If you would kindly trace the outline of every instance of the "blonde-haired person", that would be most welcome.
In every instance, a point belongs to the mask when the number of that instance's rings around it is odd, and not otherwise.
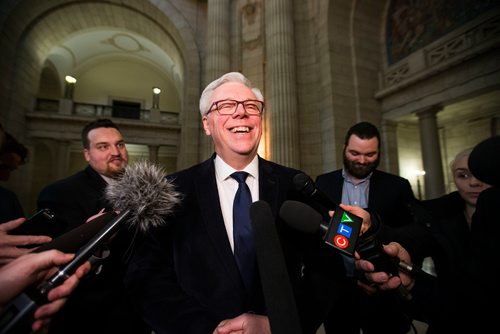
[[[468,160],[473,148],[468,148],[457,153],[455,157],[450,163],[451,173],[456,190],[442,197],[435,199],[423,201],[423,205],[429,209],[434,219],[450,219],[451,217],[462,218],[467,224],[462,226],[463,228],[467,227],[470,231],[471,220],[476,208],[476,204],[480,193],[491,186],[475,177],[468,168]]]
[[[468,165],[468,159],[472,151],[472,147],[458,153],[455,158],[450,164],[454,182],[458,193],[463,200],[465,205],[463,213],[468,224],[469,228],[472,220],[472,216],[475,212],[477,200],[481,192],[491,186],[475,177],[470,171]]]
[[[451,170],[457,190],[438,198],[421,202],[421,210],[418,210],[418,218],[424,220],[428,227],[428,238],[422,243],[425,247],[425,255],[431,256],[435,264],[436,278],[428,275],[414,276],[401,272],[399,277],[389,277],[384,273],[375,273],[369,261],[357,260],[357,268],[365,272],[366,279],[377,285],[363,285],[364,289],[369,292],[394,289],[401,283],[412,291],[413,299],[408,305],[413,318],[428,323],[427,334],[462,331],[467,332],[482,332],[478,330],[485,324],[485,314],[490,311],[486,301],[488,292],[484,285],[490,278],[484,276],[485,269],[481,266],[476,249],[477,239],[473,238],[474,222],[473,215],[476,210],[476,204],[481,193],[492,186],[474,177],[469,168],[469,159],[472,149],[467,149],[458,153],[450,165]],[[406,262],[411,263],[411,256],[399,243],[392,243],[384,248],[389,255],[397,257]]]

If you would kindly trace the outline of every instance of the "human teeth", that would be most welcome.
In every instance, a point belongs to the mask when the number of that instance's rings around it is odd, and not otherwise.
[[[249,127],[245,127],[241,126],[242,127],[236,127],[231,130],[233,133],[240,132],[249,132]]]

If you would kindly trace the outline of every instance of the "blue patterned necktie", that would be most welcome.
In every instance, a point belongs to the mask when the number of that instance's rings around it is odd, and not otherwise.
[[[235,172],[231,175],[239,184],[239,186],[234,199],[233,208],[233,226],[234,248],[234,255],[247,291],[252,291],[255,272],[256,259],[254,242],[253,237],[250,216],[250,208],[252,200],[250,191],[245,181],[248,175],[246,172]]]

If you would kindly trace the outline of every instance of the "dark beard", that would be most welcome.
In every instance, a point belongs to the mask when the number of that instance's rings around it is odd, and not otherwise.
[[[358,179],[364,179],[378,167],[380,159],[379,157],[374,161],[370,163],[362,164],[352,161],[347,158],[345,154],[344,155],[344,160],[343,158],[344,166],[345,168],[350,175]]]

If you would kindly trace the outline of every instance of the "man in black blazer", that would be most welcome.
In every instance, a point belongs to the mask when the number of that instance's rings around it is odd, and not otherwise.
[[[143,316],[157,334],[168,333],[218,333],[241,330],[264,334],[270,333],[270,323],[266,311],[258,271],[254,272],[256,286],[251,290],[246,288],[233,253],[236,243],[233,239],[233,232],[240,222],[232,219],[233,200],[239,184],[230,176],[233,172],[244,171],[249,174],[246,180],[253,202],[260,200],[268,203],[275,218],[284,200],[299,198],[291,180],[299,171],[259,158],[257,151],[262,132],[263,95],[241,73],[231,72],[210,83],[201,95],[200,108],[205,133],[212,137],[215,153],[211,158],[197,165],[169,176],[178,191],[184,196],[181,205],[172,216],[167,217],[167,226],[152,232],[136,250],[128,269],[126,284],[141,308]],[[292,286],[297,288],[301,266],[298,247],[298,232],[293,230],[278,219],[276,225]]]
[[[46,187],[40,192],[37,204],[38,208],[49,208],[54,213],[58,232],[57,236],[85,223],[87,219],[103,210],[111,207],[104,198],[104,191],[108,181],[121,173],[128,163],[128,153],[122,136],[116,124],[108,119],[98,119],[86,125],[82,131],[83,154],[89,165],[83,170],[67,178],[58,181]],[[48,333],[150,333],[151,331],[134,310],[125,294],[122,281],[125,268],[122,258],[131,241],[130,235],[120,230],[113,238],[107,249],[100,254],[103,258],[94,265],[95,273],[87,275],[69,299],[65,307],[52,320]]]
[[[351,127],[346,134],[343,152],[344,168],[320,175],[316,179],[316,186],[335,202],[368,208],[379,215],[381,223],[391,228],[384,228],[382,233],[378,236],[383,243],[391,241],[401,241],[396,232],[398,228],[413,222],[412,216],[408,204],[415,200],[409,181],[399,176],[377,170],[380,158],[380,135],[377,128],[373,124],[366,122],[360,122]],[[326,333],[358,333],[361,327],[364,334],[375,333],[406,333],[410,328],[411,320],[405,314],[400,311],[398,297],[393,293],[368,296],[357,288],[357,279],[352,262],[346,261],[343,273],[340,255],[330,250],[321,255],[326,265],[330,266],[334,297],[325,303],[330,303],[331,309],[324,322]],[[324,217],[328,220],[328,211],[333,208],[321,208]],[[356,312],[342,312],[347,309],[360,310]],[[342,322],[338,320],[340,313],[344,317]],[[317,297],[324,300],[322,294]],[[326,283],[318,285],[329,285]]]

